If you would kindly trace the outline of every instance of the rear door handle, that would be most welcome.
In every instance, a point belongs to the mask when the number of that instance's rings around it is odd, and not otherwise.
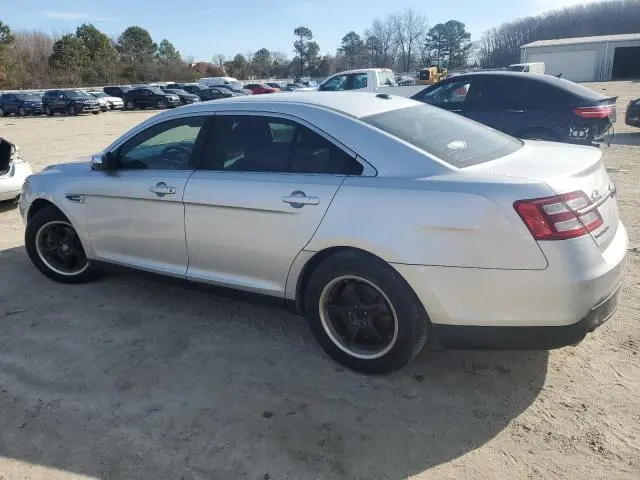
[[[160,182],[155,185],[149,188],[150,192],[155,194],[159,197],[163,197],[166,195],[172,195],[176,193],[176,188],[171,186],[167,186],[165,182]]]
[[[320,199],[317,197],[308,196],[302,191],[293,191],[290,195],[282,197],[282,202],[290,204],[294,208],[301,208],[306,205],[317,205],[320,203]]]

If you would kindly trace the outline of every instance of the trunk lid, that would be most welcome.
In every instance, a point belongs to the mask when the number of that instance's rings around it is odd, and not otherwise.
[[[615,186],[609,177],[602,159],[602,152],[594,147],[587,147],[548,142],[526,141],[523,148],[512,154],[496,160],[465,168],[464,171],[515,177],[538,181],[547,185],[557,194],[562,194],[578,191],[584,192],[604,221],[601,226],[591,232],[591,235],[601,251],[605,250],[616,234],[619,224],[619,215],[617,206]]]

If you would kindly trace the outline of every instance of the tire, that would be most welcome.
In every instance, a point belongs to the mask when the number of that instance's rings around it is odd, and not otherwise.
[[[92,113],[93,115],[97,115],[101,113],[99,109],[98,111],[93,111]]]
[[[166,102],[162,101],[158,101],[157,106],[158,109],[166,109],[167,107],[167,106]]]
[[[53,116],[54,114],[53,110],[49,107],[51,106],[46,105],[45,107],[44,105],[44,109],[43,111],[46,116]]]
[[[99,276],[100,270],[84,258],[84,264],[80,258],[78,267],[66,272],[60,266],[55,264],[51,259],[47,259],[45,253],[43,236],[47,230],[53,227],[60,227],[66,229],[74,234],[75,238],[68,242],[80,246],[76,250],[84,255],[84,251],[75,231],[68,219],[56,208],[51,206],[41,210],[31,219],[27,225],[25,233],[25,245],[29,258],[39,271],[49,278],[57,282],[71,284],[78,284],[90,282]]]
[[[18,110],[18,116],[23,117],[25,117],[27,114],[26,110],[22,107],[21,106]]]
[[[67,109],[67,114],[73,116],[78,115],[78,113],[75,106],[74,105],[70,105]]]
[[[132,100],[127,100],[125,103],[124,109],[127,110],[133,110],[135,109],[135,105]]]
[[[5,112],[4,112],[3,108],[0,107],[0,118],[5,116]]]
[[[403,368],[422,350],[427,340],[429,321],[424,308],[411,288],[397,271],[383,261],[371,255],[356,251],[345,251],[336,254],[324,260],[312,273],[304,291],[304,303],[310,327],[316,339],[326,353],[334,360],[350,369],[367,374],[384,374]],[[378,308],[363,313],[359,309],[360,322],[372,322],[377,316],[377,328],[368,332],[376,331],[377,338],[389,337],[389,342],[385,338],[378,350],[367,350],[355,351],[356,347],[346,345],[336,327],[337,322],[332,321],[326,304],[338,292],[341,299],[345,293],[348,285],[353,285],[370,292],[375,292],[388,305],[382,309]],[[378,335],[382,324],[387,330],[383,336]],[[351,309],[349,303],[349,307],[332,305],[340,310]],[[365,334],[372,338],[367,331],[367,326],[357,335]],[[390,319],[394,325],[391,329]]]

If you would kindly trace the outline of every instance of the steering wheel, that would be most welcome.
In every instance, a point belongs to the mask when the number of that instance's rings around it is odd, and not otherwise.
[[[178,145],[169,145],[162,150],[161,154],[162,158],[168,160],[170,167],[177,169],[184,169],[187,165],[190,159],[191,155],[191,151],[185,147]]]

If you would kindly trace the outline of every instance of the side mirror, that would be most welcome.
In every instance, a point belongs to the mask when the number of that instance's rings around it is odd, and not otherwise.
[[[104,171],[113,169],[113,156],[108,152],[100,153],[92,155],[91,160],[91,169],[98,171]]]

